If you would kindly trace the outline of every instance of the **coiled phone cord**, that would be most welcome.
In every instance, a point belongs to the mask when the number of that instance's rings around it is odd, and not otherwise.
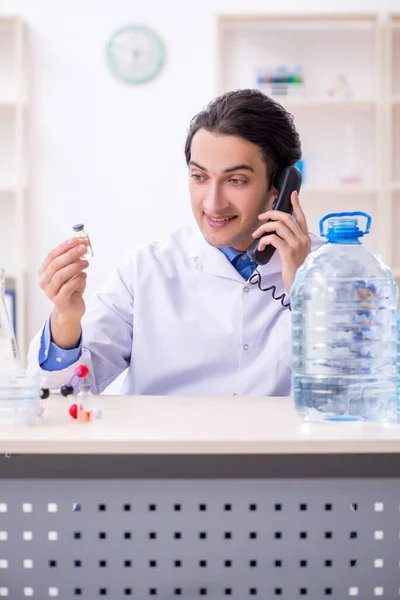
[[[286,294],[284,293],[279,296],[276,296],[277,289],[275,285],[270,286],[265,288],[261,287],[262,278],[260,273],[256,267],[254,274],[253,272],[249,279],[249,283],[253,285],[258,285],[259,289],[264,292],[268,291],[272,291],[272,298],[281,302],[282,306],[291,310],[290,301],[289,303],[285,303]]]

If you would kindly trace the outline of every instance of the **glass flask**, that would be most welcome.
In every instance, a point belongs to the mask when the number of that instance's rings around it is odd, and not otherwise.
[[[5,273],[4,269],[0,269],[0,352],[0,374],[16,372],[21,370],[21,364],[20,357],[13,328],[7,308],[5,297]]]

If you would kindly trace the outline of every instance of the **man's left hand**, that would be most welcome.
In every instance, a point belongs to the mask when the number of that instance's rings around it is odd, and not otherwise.
[[[300,206],[298,194],[295,190],[291,196],[291,201],[295,218],[291,215],[287,213],[275,210],[270,210],[259,215],[259,219],[266,222],[261,225],[253,234],[253,238],[261,238],[257,249],[260,251],[264,250],[267,245],[273,245],[277,250],[281,258],[282,266],[282,276],[284,285],[287,293],[289,293],[297,271],[311,251],[311,239],[309,235],[306,218],[304,213]],[[262,234],[274,232],[266,236]]]

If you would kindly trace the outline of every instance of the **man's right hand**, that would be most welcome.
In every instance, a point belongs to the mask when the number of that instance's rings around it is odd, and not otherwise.
[[[81,319],[85,312],[85,304],[83,295],[86,285],[86,274],[84,270],[89,266],[89,262],[80,258],[87,250],[86,246],[79,243],[75,237],[59,245],[48,254],[39,270],[40,286],[54,306],[50,321],[52,341],[61,348],[65,349],[77,347],[81,336]]]

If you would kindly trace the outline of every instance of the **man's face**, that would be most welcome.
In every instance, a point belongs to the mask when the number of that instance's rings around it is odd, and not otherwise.
[[[215,247],[226,247],[230,246],[245,252],[254,240],[252,234],[260,224],[257,215],[271,208],[276,191],[267,192],[267,168],[258,147],[240,137],[215,134],[200,128],[193,137],[191,148],[191,159],[189,165],[189,188],[193,213],[204,237],[209,244]]]
[[[373,291],[366,287],[362,287],[357,290],[359,301],[365,303],[371,303],[374,299],[375,293],[374,295]]]

